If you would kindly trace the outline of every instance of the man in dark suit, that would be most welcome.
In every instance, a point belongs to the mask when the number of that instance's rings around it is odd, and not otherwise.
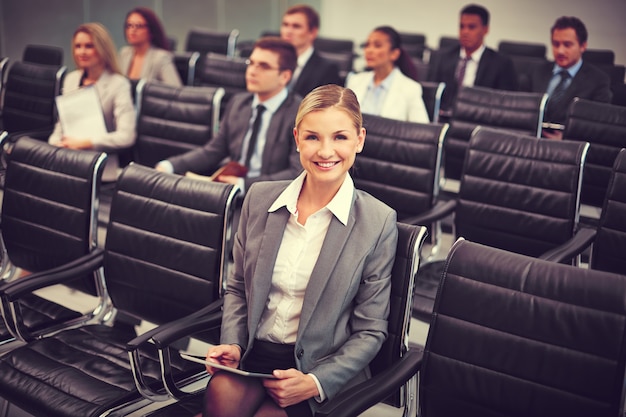
[[[304,97],[312,90],[320,85],[333,84],[343,85],[340,78],[338,65],[321,57],[314,49],[313,44],[318,34],[320,22],[318,13],[308,5],[297,5],[289,8],[283,16],[280,30],[281,38],[291,43],[296,49],[298,57],[297,64],[292,81],[289,86],[289,90],[295,92]]]
[[[211,175],[227,161],[236,161],[247,168],[247,173],[242,177],[224,174],[218,176],[217,181],[238,184],[244,191],[254,182],[262,180],[294,179],[302,171],[293,136],[293,128],[301,97],[288,93],[287,87],[297,60],[295,49],[291,44],[277,37],[260,38],[255,44],[249,60],[246,76],[247,92],[235,95],[229,102],[219,128],[218,134],[202,147],[168,159],[157,164],[156,169],[183,174],[189,172]]]
[[[484,39],[489,30],[489,12],[484,7],[477,5],[468,5],[462,9],[460,17],[459,45],[432,54],[429,64],[428,80],[447,83],[441,105],[443,116],[449,116],[460,86],[479,86],[507,90],[517,90],[517,78],[512,61],[507,57],[484,45]]]
[[[531,77],[531,91],[548,93],[549,97],[544,116],[545,126],[549,123],[556,126],[544,128],[541,135],[548,138],[561,139],[562,131],[559,127],[565,123],[568,107],[572,100],[576,97],[602,102],[611,102],[610,78],[601,70],[582,60],[582,56],[587,47],[587,29],[581,20],[575,17],[563,17],[557,19],[551,30],[551,41],[554,59],[554,63],[548,62],[534,71]]]

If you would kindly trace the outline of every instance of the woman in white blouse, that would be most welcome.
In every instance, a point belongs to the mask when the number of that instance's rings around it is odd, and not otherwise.
[[[422,96],[422,89],[420,84],[416,81],[417,73],[415,66],[408,55],[401,47],[401,40],[399,34],[389,26],[382,26],[374,29],[370,34],[364,48],[367,71],[350,75],[346,82],[346,87],[352,89],[356,94],[361,105],[361,112],[399,120],[426,123],[430,121]]]

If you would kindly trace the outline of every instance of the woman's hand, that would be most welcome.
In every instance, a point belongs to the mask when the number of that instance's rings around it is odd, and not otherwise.
[[[218,345],[210,348],[205,359],[210,362],[215,362],[229,367],[236,368],[238,367],[241,356],[241,348],[236,345]],[[213,374],[220,369],[214,368],[207,364],[207,372]]]
[[[286,370],[274,370],[273,375],[278,379],[264,379],[263,384],[271,398],[282,408],[304,401],[319,395],[317,386],[312,376],[305,374],[294,368]]]
[[[92,149],[93,145],[91,139],[87,138],[79,138],[63,136],[59,145],[59,146],[72,149]]]

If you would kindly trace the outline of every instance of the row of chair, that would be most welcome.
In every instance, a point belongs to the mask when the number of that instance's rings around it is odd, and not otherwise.
[[[541,144],[537,146],[545,146],[543,147],[551,146],[554,142],[543,141],[535,140],[523,139],[526,141],[523,146],[530,146],[529,143],[537,144]],[[383,120],[366,120],[367,125],[368,125],[370,130],[375,131],[376,131],[375,126],[376,126],[375,122],[379,122],[382,126],[383,125],[385,121]],[[377,150],[380,152],[381,148],[384,153],[388,148],[395,149],[392,147],[396,146],[394,142],[388,141],[387,141],[384,146],[378,146]],[[401,146],[394,150],[397,151],[401,151],[399,152],[395,152],[398,154],[403,155],[407,153],[405,148]],[[442,131],[443,127],[440,127],[440,129],[438,132],[435,128],[434,130],[434,136],[437,136],[437,138],[440,138],[442,134]],[[113,205],[112,210],[112,222],[116,218],[117,214],[115,207]],[[486,164],[484,165],[490,166],[494,166],[494,165],[498,166],[502,164],[501,159],[498,163],[492,164]],[[497,143],[497,141],[491,140],[487,140],[484,142],[488,145],[493,143]],[[499,154],[495,152],[487,152],[484,154],[488,156],[494,154]],[[151,394],[155,396],[155,398],[160,396],[159,392]],[[410,124],[406,124],[405,122],[399,122],[404,124],[405,127],[410,127]],[[12,376],[12,377],[16,375],[13,371],[8,374]],[[579,148],[585,144],[577,144],[578,149]],[[562,177],[567,177],[567,173],[563,173]],[[146,394],[150,394],[147,390],[143,393]],[[504,147],[506,148],[507,147],[501,144],[500,143],[500,147]],[[24,369],[20,369],[21,373],[23,373]],[[549,178],[549,176],[545,175],[543,177]],[[85,334],[83,332],[82,335],[84,339]],[[55,343],[58,343],[59,341],[57,338]],[[496,131],[496,133],[500,135],[501,133]],[[367,158],[364,158],[365,162],[367,162]],[[108,232],[107,234],[107,243],[108,241]],[[440,139],[436,140],[440,143]],[[437,182],[433,181],[433,185]],[[15,361],[15,363],[19,363],[19,361]],[[485,157],[486,156],[482,156],[480,159]],[[505,164],[505,166],[511,166],[506,164]],[[369,142],[370,145],[373,142]],[[536,152],[540,154],[542,153],[540,152]],[[125,192],[129,192],[127,189]],[[91,334],[90,337],[94,337]],[[125,290],[128,291],[127,287]],[[482,129],[478,131],[479,133]],[[364,169],[361,171],[365,171],[365,169]],[[137,211],[141,211],[139,210],[134,210]],[[52,342],[47,342],[50,343],[54,343]],[[131,167],[135,167],[137,166],[133,166]],[[123,176],[121,180],[123,180]],[[21,351],[19,352],[23,352],[25,351]],[[435,171],[434,168],[433,171]],[[121,184],[120,187],[122,187]],[[64,340],[63,343],[65,343]],[[91,360],[93,360],[92,357]],[[358,157],[357,160],[359,159]],[[354,177],[357,178],[359,177]],[[115,203],[115,198],[114,201]],[[128,210],[131,211],[133,210]],[[126,213],[125,216],[127,215]]]
[[[23,343],[11,347],[0,359],[0,385],[3,398],[34,415],[71,416],[123,415],[155,401],[188,397],[188,385],[207,379],[204,368],[182,360],[174,346],[173,340],[201,331],[206,341],[215,342],[215,332],[205,332],[219,327],[220,302],[226,260],[224,256],[232,201],[237,191],[233,186],[190,179],[163,173],[135,164],[126,167],[119,179],[112,203],[105,245],[101,248],[93,248],[93,217],[98,205],[94,195],[104,158],[102,153],[58,148],[23,136],[16,143],[9,160],[2,214],[2,235],[8,257],[2,262],[12,262],[38,273],[0,284],[0,300],[8,331]],[[377,373],[399,360],[407,349],[410,295],[426,228],[399,224],[398,252],[393,272],[392,320],[388,340],[373,370]],[[79,277],[99,290],[95,292],[104,300],[99,306],[99,314],[66,321],[40,316],[36,322],[28,322],[29,312],[27,301],[33,291],[53,285],[73,282]],[[53,244],[60,251],[73,242],[68,233],[58,230],[60,225],[85,230],[90,238],[68,263],[46,250]],[[119,311],[161,326],[135,338],[124,328],[107,325],[113,315]],[[81,199],[81,214],[91,220],[67,223],[70,217],[60,211],[59,200]],[[74,182],[82,184],[71,193],[61,192]],[[46,262],[22,263],[32,257]],[[57,206],[52,216],[44,215]],[[66,208],[71,216],[77,210]]]

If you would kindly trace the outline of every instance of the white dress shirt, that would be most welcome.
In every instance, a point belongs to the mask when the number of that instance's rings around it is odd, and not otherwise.
[[[298,222],[297,200],[306,177],[306,172],[303,172],[285,189],[268,210],[273,212],[284,206],[291,214],[285,229],[274,267],[271,287],[268,299],[255,336],[258,339],[276,343],[295,344],[305,292],[314,267],[316,263],[333,216],[337,218],[342,224],[347,225],[354,189],[354,184],[349,174],[347,174],[341,187],[331,201],[323,208],[308,217],[304,226]],[[323,401],[325,397],[320,382],[311,373],[320,393],[319,401]]]
[[[463,86],[472,86],[474,85],[480,60],[486,48],[484,44],[471,54],[471,59],[467,60],[463,82]],[[466,55],[465,50],[461,47],[460,54],[460,58],[465,59]]]

